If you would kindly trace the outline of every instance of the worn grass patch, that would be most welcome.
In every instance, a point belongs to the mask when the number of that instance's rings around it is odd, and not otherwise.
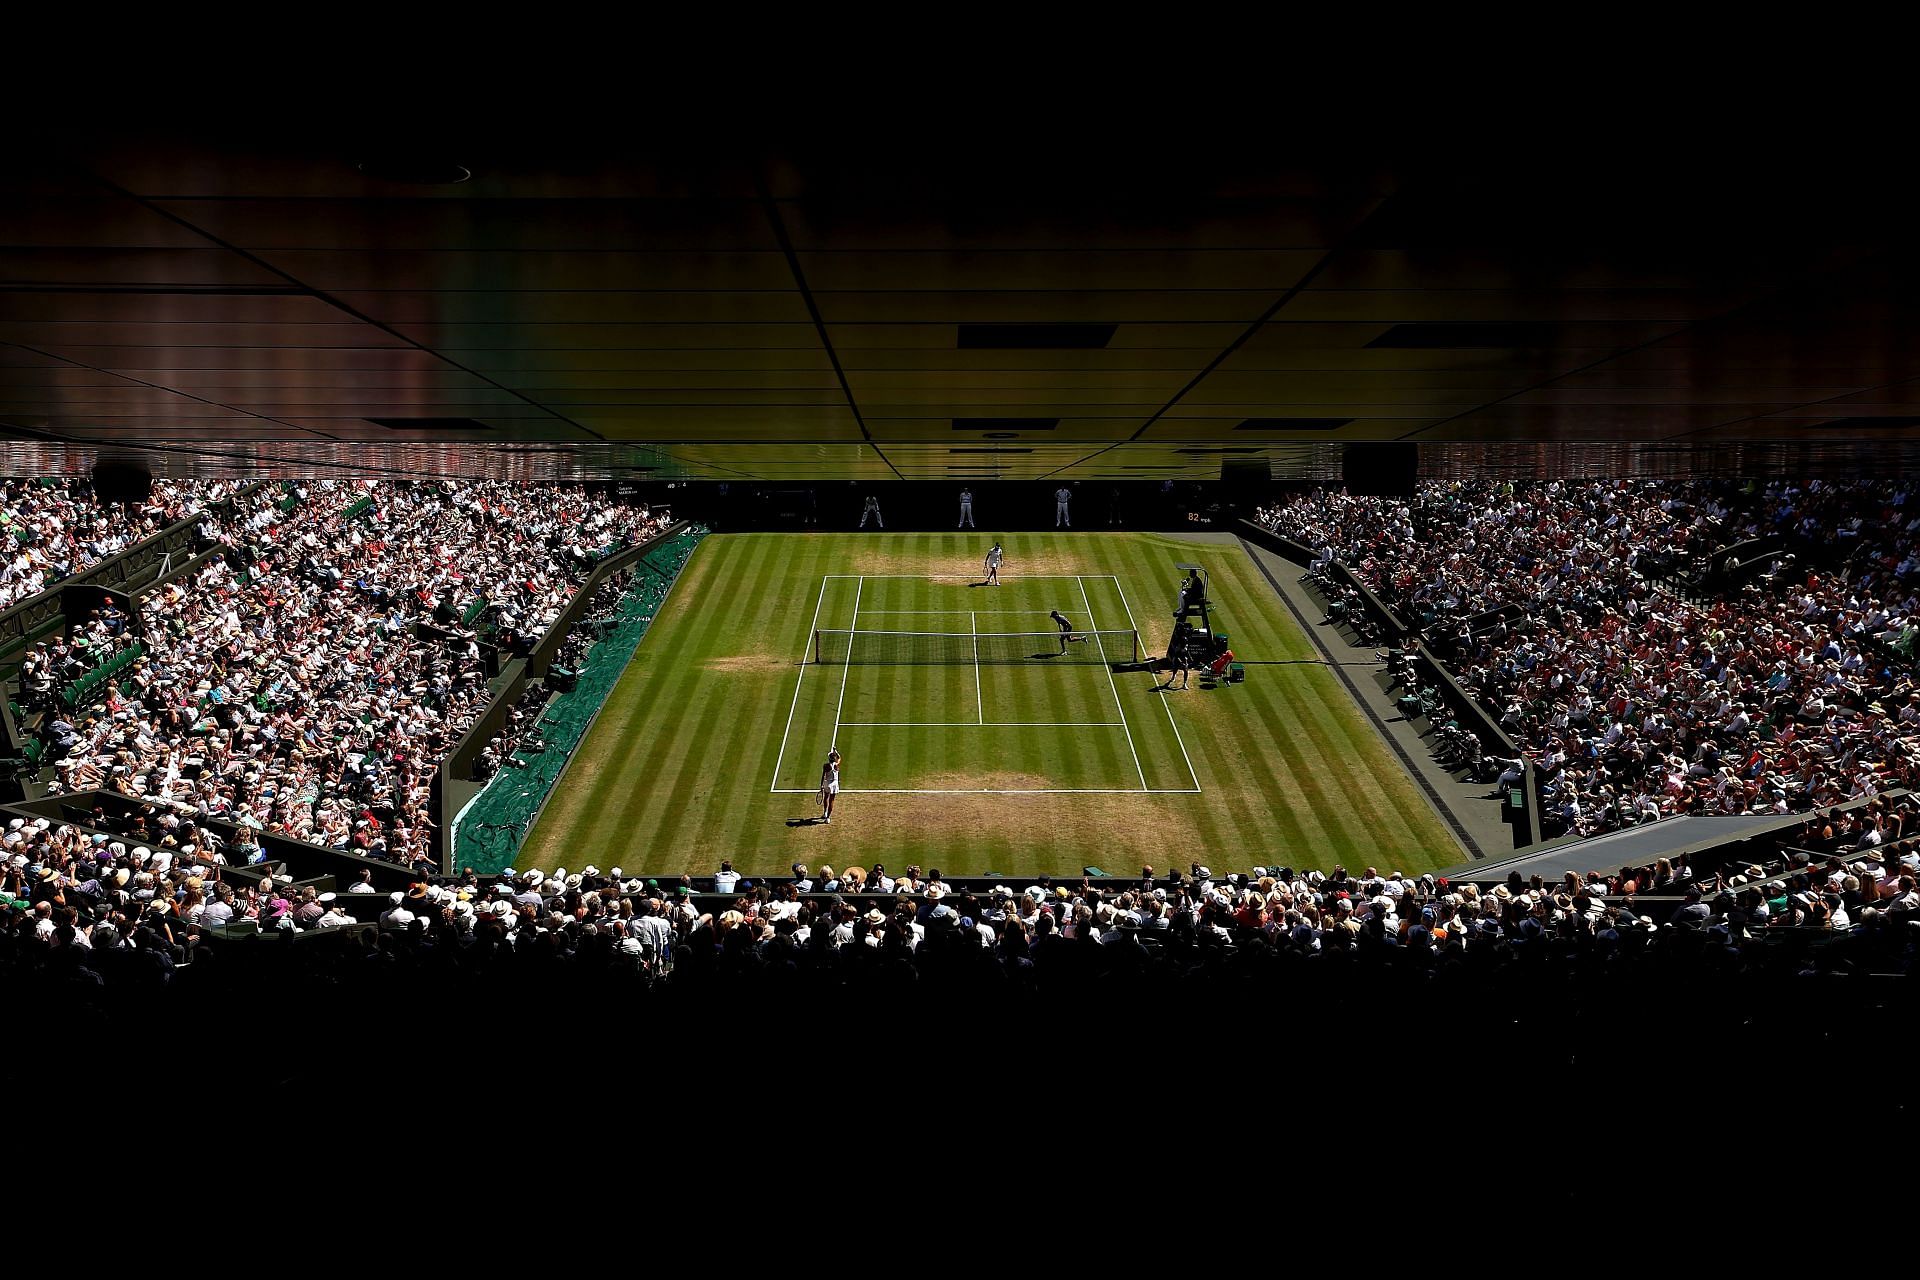
[[[709,658],[700,664],[703,670],[722,673],[758,672],[762,673],[784,669],[790,670],[796,665],[793,659],[766,654]]]
[[[964,773],[938,773],[915,777],[907,784],[909,788],[937,791],[956,792],[975,790],[989,791],[994,790],[1029,792],[1045,790],[1054,784],[1043,775],[1015,772],[985,771]]]

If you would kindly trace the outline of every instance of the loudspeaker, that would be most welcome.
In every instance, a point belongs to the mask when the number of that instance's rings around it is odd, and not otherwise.
[[[129,460],[102,457],[96,461],[92,475],[92,483],[96,495],[102,502],[122,504],[144,502],[151,496],[152,475],[144,464]]]
[[[1234,485],[1265,486],[1271,482],[1271,470],[1268,458],[1261,456],[1250,458],[1222,459],[1220,479],[1224,484]]]
[[[1350,442],[1343,446],[1342,479],[1349,492],[1359,495],[1409,497],[1414,494],[1418,465],[1417,446],[1410,442]]]

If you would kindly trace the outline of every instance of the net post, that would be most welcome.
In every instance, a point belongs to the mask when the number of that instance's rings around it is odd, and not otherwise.
[[[816,665],[822,663],[821,642],[821,632],[817,627],[813,633],[813,659]]]

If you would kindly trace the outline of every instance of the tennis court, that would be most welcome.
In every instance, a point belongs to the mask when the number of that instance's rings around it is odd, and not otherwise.
[[[845,756],[843,791],[849,794],[1198,793],[1200,786],[1171,711],[1146,673],[1113,673],[1109,665],[1142,656],[1131,607],[1117,576],[1041,574],[984,587],[977,577],[829,574],[820,579],[806,649],[798,655],[793,700],[769,790],[809,795],[817,788],[821,762],[834,746]],[[1064,642],[1050,612],[1057,609],[1070,620],[1075,638]]]
[[[517,866],[618,866],[640,875],[712,870],[725,857],[746,875],[785,872],[794,861],[935,866],[954,874],[1178,866],[1194,859],[1317,866],[1383,860],[1412,871],[1461,859],[1445,828],[1240,547],[1138,533],[1048,533],[1011,538],[1005,587],[971,587],[988,539],[967,534],[722,534],[703,539],[564,773],[521,852]],[[1135,630],[1147,654],[1165,652],[1183,560],[1202,564],[1212,579],[1215,617],[1251,670],[1244,684],[1163,694],[1147,672],[1108,672]],[[815,795],[823,759],[836,742],[843,754],[842,793],[832,825],[821,824]],[[1059,655],[1056,607],[1081,631],[1113,633]]]

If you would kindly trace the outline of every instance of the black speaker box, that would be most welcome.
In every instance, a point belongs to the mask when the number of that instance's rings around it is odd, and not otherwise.
[[[1355,494],[1378,496],[1409,497],[1414,494],[1418,467],[1417,446],[1410,442],[1350,442],[1343,446],[1342,479],[1348,491]]]
[[[126,504],[146,501],[151,495],[152,474],[144,464],[123,460],[102,458],[96,462],[92,476],[92,482],[95,493],[102,502]]]
[[[1271,482],[1271,471],[1269,460],[1263,456],[1250,458],[1222,459],[1220,481],[1230,485],[1254,485],[1263,486]]]

